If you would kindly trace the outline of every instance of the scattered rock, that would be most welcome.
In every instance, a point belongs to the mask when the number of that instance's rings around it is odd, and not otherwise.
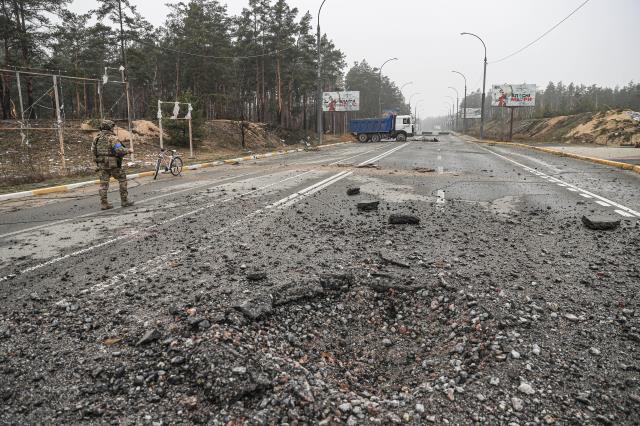
[[[357,203],[357,209],[360,211],[370,211],[377,210],[380,202],[378,201],[368,201],[366,202],[361,202]]]
[[[417,225],[420,223],[420,219],[416,216],[404,214],[391,214],[389,217],[389,224],[400,225],[400,224]]]
[[[531,385],[525,382],[521,382],[521,383],[518,389],[519,391],[528,395],[531,395],[535,393],[535,391]]]
[[[349,187],[351,188],[347,188],[347,192],[346,192],[348,196],[352,196],[360,194],[360,188],[358,187]]]
[[[523,407],[523,400],[519,398],[515,397],[512,397],[511,400],[512,406],[515,412],[516,411],[522,411]]]
[[[618,228],[622,220],[616,218],[605,216],[599,216],[591,215],[589,216],[582,216],[582,222],[587,229],[598,230],[612,230]]]
[[[273,305],[271,297],[268,295],[263,295],[247,300],[238,305],[233,307],[238,310],[245,316],[251,320],[255,320],[265,316],[271,313],[273,309]]]
[[[156,329],[152,329],[154,330],[149,330],[144,334],[142,338],[140,338],[136,344],[136,346],[147,344],[157,340],[161,337],[161,333]]]
[[[267,278],[267,274],[265,271],[259,270],[250,270],[252,271],[247,271],[246,276],[246,278],[250,281],[258,281],[263,280]]]

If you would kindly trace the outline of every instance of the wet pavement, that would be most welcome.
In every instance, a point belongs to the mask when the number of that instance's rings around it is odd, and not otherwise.
[[[0,392],[2,423],[48,423],[237,424],[514,423],[634,424],[640,420],[640,314],[638,310],[640,174],[518,148],[474,144],[445,135],[437,142],[355,144],[195,172],[178,178],[163,175],[158,181],[142,180],[130,184],[135,207],[99,213],[95,188],[53,197],[0,204]],[[586,229],[580,218],[594,215],[621,219],[620,227],[609,232]],[[391,214],[412,216],[420,223],[397,225],[388,223]],[[370,211],[358,210],[357,203],[378,202]],[[356,195],[347,195],[348,188],[360,188]]]

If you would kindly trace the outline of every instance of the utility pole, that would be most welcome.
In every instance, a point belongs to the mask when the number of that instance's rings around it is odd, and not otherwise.
[[[125,72],[125,67],[121,66],[119,69],[121,72],[122,81],[125,89],[126,94],[127,110],[127,117],[128,127],[130,146],[132,151],[131,156],[131,162],[135,161],[135,155],[133,137],[132,131],[131,114],[131,106],[129,92],[129,84],[126,79]]]
[[[480,134],[480,138],[482,141],[484,133],[483,132],[484,128],[485,114],[486,82],[487,55],[486,45],[482,39],[477,35],[472,33],[462,32],[461,35],[470,35],[475,37],[480,40],[483,45],[484,49],[484,60],[483,83],[483,87],[481,105],[481,115]]]
[[[64,148],[63,125],[61,115],[59,97],[57,76],[53,74],[53,83],[55,104],[56,110],[57,126],[60,148],[61,162],[64,176],[67,172],[66,167],[66,162]]]
[[[323,99],[322,98],[322,91],[321,68],[322,64],[321,51],[321,41],[320,18],[321,11],[324,4],[327,0],[323,0],[319,9],[317,19],[317,87],[316,106],[317,122],[318,144],[321,145],[323,138],[323,126],[322,117],[323,113],[322,106]]]
[[[394,61],[399,59],[394,57],[387,60],[382,64],[379,70],[379,94],[378,101],[379,111],[379,115],[383,114],[382,113],[381,97],[382,85],[382,69],[387,62]]]
[[[467,83],[466,76],[460,72],[458,71],[453,70],[452,72],[458,74],[462,76],[464,80],[464,99],[463,120],[463,133],[466,133],[467,129],[467,119],[466,115],[467,107],[467,103],[466,99],[467,95]]]
[[[455,126],[456,132],[459,128],[458,124],[459,114],[459,95],[457,89],[451,86],[449,86],[447,87],[455,91],[456,95],[456,111]]]

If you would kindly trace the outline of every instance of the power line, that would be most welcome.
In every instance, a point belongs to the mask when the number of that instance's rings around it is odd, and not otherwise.
[[[586,0],[581,4],[579,6],[563,19],[541,35],[537,38],[531,42],[520,49],[502,58],[495,61],[489,62],[489,64],[494,64],[508,59],[520,53],[544,37],[555,29],[586,5],[590,0]]]

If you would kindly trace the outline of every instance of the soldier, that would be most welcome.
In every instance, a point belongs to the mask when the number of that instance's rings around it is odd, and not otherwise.
[[[99,192],[102,210],[112,209],[114,206],[108,203],[108,190],[110,177],[113,177],[119,181],[119,187],[122,207],[132,206],[134,203],[128,200],[128,196],[126,174],[122,167],[122,158],[133,151],[120,143],[113,130],[115,126],[115,122],[108,120],[102,120],[100,127],[100,132],[93,141],[92,150],[100,176],[100,187]]]

